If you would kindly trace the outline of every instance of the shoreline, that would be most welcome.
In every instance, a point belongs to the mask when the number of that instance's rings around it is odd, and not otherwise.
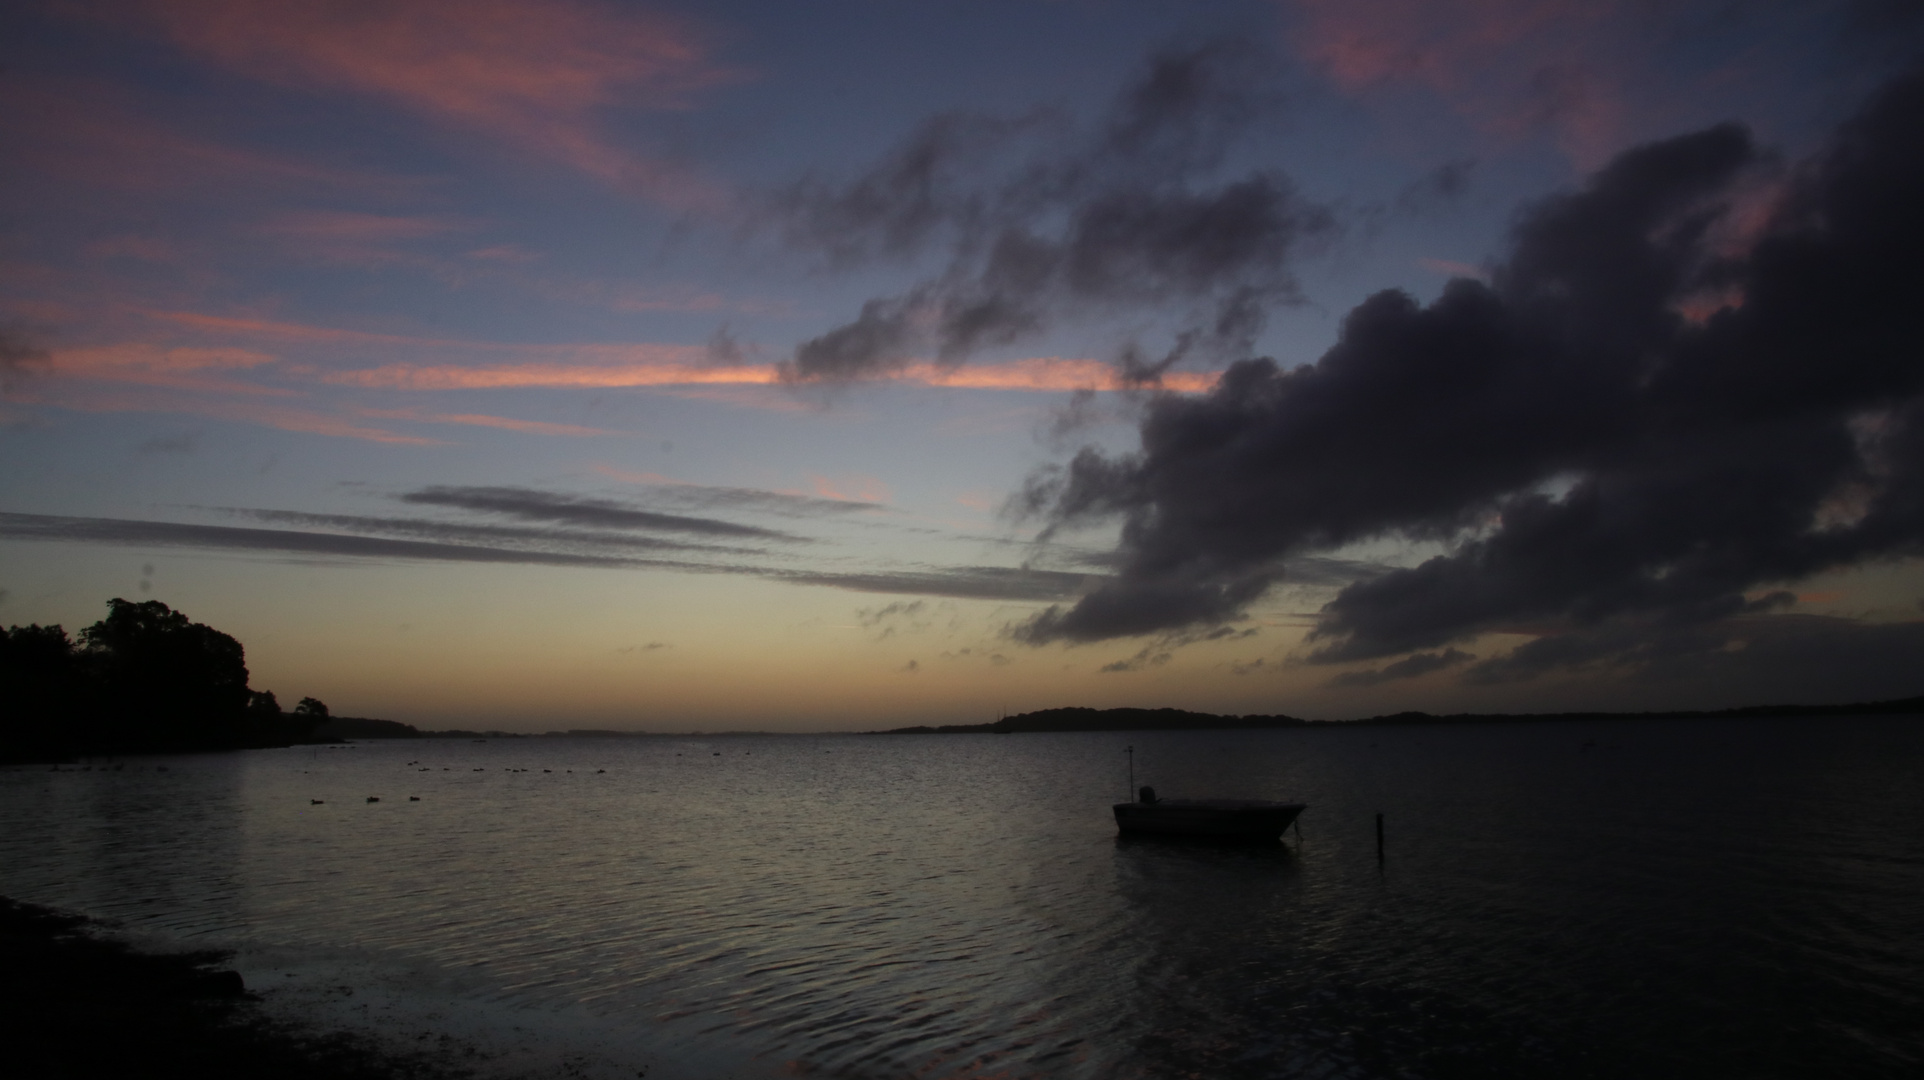
[[[225,965],[232,954],[215,951],[143,951],[100,934],[104,925],[85,916],[0,897],[0,1039],[4,1037],[11,1074],[24,1078],[191,1076],[213,1080],[270,1076],[293,1080],[397,1080],[401,1077],[452,1080],[476,1076],[477,1052],[445,1036],[432,1051],[402,1051],[353,1032],[320,1030],[271,1016],[259,996]]]

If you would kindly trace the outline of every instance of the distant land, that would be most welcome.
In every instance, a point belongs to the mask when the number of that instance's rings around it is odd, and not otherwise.
[[[1263,729],[1301,726],[1502,723],[1590,720],[1646,720],[1924,714],[1924,696],[1900,699],[1835,705],[1790,705],[1756,706],[1717,710],[1683,710],[1632,712],[1462,713],[1441,715],[1410,711],[1346,721],[1315,721],[1279,714],[1220,715],[1173,709],[1063,707],[1019,714],[982,724],[903,727],[874,734],[1001,734],[1039,732]]]
[[[549,731],[539,735],[492,730],[476,731],[461,729],[421,730],[412,725],[390,720],[358,717],[330,717],[312,731],[313,738],[320,741],[335,741],[349,739],[458,738],[605,737],[630,737],[651,734],[646,732],[603,729],[576,729]]]

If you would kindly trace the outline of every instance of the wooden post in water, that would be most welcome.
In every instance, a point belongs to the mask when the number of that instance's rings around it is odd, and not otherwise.
[[[1384,861],[1384,815],[1378,811],[1375,820],[1378,862]]]
[[[1129,763],[1129,784],[1126,802],[1135,802],[1137,798],[1133,770],[1133,745],[1128,745],[1126,749]]]

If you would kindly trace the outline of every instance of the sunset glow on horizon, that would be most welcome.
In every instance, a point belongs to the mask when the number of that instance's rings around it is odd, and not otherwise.
[[[0,22],[8,216],[0,258],[0,624],[92,624],[109,598],[158,599],[243,641],[254,686],[430,728],[826,731],[973,721],[1052,705],[1137,706],[1342,718],[1400,711],[1699,708],[1924,694],[1924,348],[1913,325],[1912,194],[1924,180],[1924,22],[1874,4],[1578,4],[1549,0],[1244,0],[1216,6],[510,0],[318,6],[287,0],[20,5]]]

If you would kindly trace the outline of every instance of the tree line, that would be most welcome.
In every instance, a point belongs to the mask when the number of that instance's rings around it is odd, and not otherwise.
[[[135,602],[117,598],[108,601],[108,616],[70,637],[61,625],[11,626],[0,637],[0,762],[49,761],[114,754],[200,751],[288,745],[306,738],[329,715],[325,704],[309,696],[285,712],[271,691],[251,689],[242,644],[231,636],[194,621],[158,601]]]

